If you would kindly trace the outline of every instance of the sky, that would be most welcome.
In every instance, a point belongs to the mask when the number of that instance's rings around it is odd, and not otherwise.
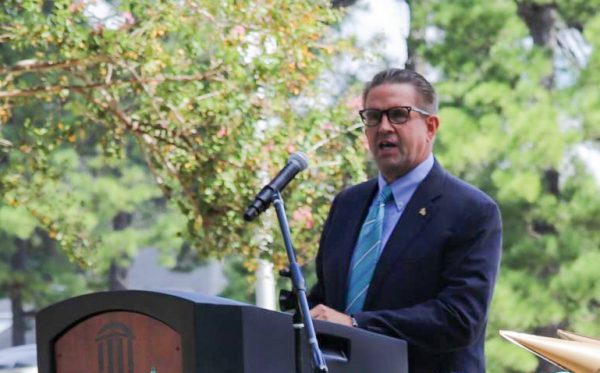
[[[406,40],[409,34],[410,26],[410,14],[408,6],[404,1],[392,0],[359,0],[350,10],[343,22],[341,32],[343,36],[354,36],[362,50],[367,52],[367,59],[353,62],[350,66],[361,80],[367,81],[385,65],[403,67],[407,58],[407,47]],[[382,56],[377,55],[368,51],[378,51]]]

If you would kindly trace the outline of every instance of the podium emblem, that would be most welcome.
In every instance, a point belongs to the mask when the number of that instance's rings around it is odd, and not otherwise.
[[[103,325],[95,337],[97,347],[98,361],[98,373],[110,373],[114,372],[125,373],[134,373],[133,344],[134,335],[129,328],[125,324],[118,322],[110,322]]]

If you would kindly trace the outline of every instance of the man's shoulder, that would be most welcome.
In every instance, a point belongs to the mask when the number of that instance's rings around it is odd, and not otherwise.
[[[447,197],[444,199],[446,206],[459,211],[466,209],[472,211],[476,210],[489,211],[487,212],[495,211],[499,214],[499,208],[496,202],[490,196],[480,189],[472,184],[454,175],[447,171],[445,171],[445,179],[442,193]]]

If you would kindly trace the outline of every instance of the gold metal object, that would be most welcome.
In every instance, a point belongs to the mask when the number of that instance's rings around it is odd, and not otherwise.
[[[596,344],[600,346],[600,339],[590,338],[592,337],[585,336],[571,332],[566,331],[559,329],[557,331],[558,336],[562,339],[581,342],[585,343]]]
[[[591,343],[539,336],[511,331],[507,331],[501,330],[500,333],[503,337],[515,344],[562,368],[570,371],[574,373],[600,373],[600,346],[596,343]]]

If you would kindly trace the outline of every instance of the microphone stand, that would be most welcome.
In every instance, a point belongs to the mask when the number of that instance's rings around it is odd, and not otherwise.
[[[284,204],[279,191],[275,191],[273,198],[273,203],[275,207],[289,262],[289,272],[287,275],[292,281],[293,292],[296,299],[295,312],[293,320],[296,345],[296,371],[301,373],[302,369],[301,349],[299,345],[301,329],[305,327],[311,352],[312,364],[315,373],[327,373],[328,369],[318,344],[314,327],[310,314],[306,293],[306,288],[305,281],[300,268],[296,260],[295,252],[292,244],[290,231],[285,212]]]

